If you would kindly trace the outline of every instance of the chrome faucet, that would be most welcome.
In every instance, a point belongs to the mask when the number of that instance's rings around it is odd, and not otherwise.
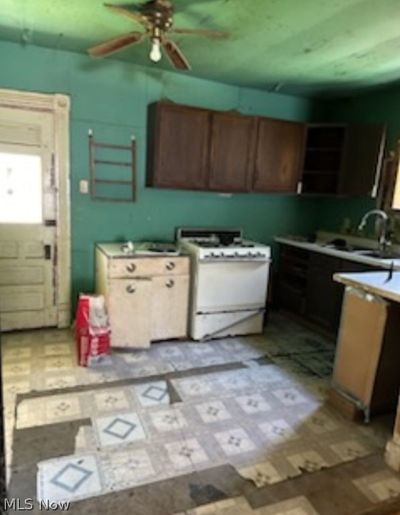
[[[387,238],[387,225],[389,218],[387,214],[383,211],[378,209],[374,209],[367,212],[363,217],[358,227],[358,230],[361,231],[365,228],[367,222],[370,216],[376,216],[381,218],[380,230],[378,240],[378,249],[380,254],[384,254],[387,246],[391,242]]]

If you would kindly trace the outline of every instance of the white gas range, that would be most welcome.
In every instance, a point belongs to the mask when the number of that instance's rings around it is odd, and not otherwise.
[[[190,318],[190,336],[196,340],[201,340],[238,335],[262,333],[267,293],[271,251],[269,246],[242,239],[242,230],[221,228],[180,228],[177,232],[177,238],[181,249],[192,256],[192,280]]]

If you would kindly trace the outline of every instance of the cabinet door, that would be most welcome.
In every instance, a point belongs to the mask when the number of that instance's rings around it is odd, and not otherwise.
[[[210,189],[222,191],[249,191],[251,175],[253,170],[254,162],[254,151],[256,132],[256,118],[229,113],[213,113],[212,118],[211,147],[210,158],[210,170],[209,185]]]
[[[183,337],[187,336],[188,314],[189,288],[189,276],[162,276],[153,278],[152,325],[152,340],[163,340]]]
[[[278,271],[276,285],[276,299],[279,306],[292,312],[302,315],[305,313],[305,306],[308,270],[308,266],[310,251],[287,245],[279,244],[279,250]]]
[[[381,124],[373,125],[349,125],[347,132],[347,139],[345,147],[344,165],[341,172],[339,184],[339,193],[344,195],[365,196],[371,196],[375,197],[377,194],[379,177],[382,164],[383,155],[385,140],[385,126]]]
[[[111,279],[109,285],[107,297],[107,302],[112,332],[111,337],[111,343],[113,347],[118,347],[141,348],[150,346],[151,332],[152,292],[152,283],[151,279],[135,278],[137,279]]]
[[[332,257],[316,253],[311,253],[308,272],[306,302],[306,312],[308,318],[322,327],[331,331],[336,331],[339,325],[341,301],[342,297],[342,287],[333,280],[333,274],[340,271],[341,267],[340,260]]]
[[[300,123],[269,119],[264,118],[259,120],[256,154],[255,165],[255,171],[253,183],[253,190],[257,192],[296,192],[299,179],[301,161],[303,153],[305,130],[305,125]]]
[[[388,309],[388,303],[380,299],[368,300],[357,292],[346,292],[343,307],[343,312],[341,320],[341,329],[338,343],[333,380],[335,384],[340,386],[343,390],[362,402],[364,406],[369,406],[371,401],[383,342]]]
[[[185,189],[205,189],[209,140],[209,111],[171,104],[160,103],[150,109],[149,130],[150,132],[148,154],[149,177],[148,186]]]

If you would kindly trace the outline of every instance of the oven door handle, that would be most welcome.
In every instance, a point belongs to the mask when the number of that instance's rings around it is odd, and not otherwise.
[[[213,263],[211,264],[220,263],[270,263],[273,261],[269,258],[236,258],[232,259],[224,258],[226,259],[221,258],[211,259],[205,258],[204,258],[197,260],[201,263]]]

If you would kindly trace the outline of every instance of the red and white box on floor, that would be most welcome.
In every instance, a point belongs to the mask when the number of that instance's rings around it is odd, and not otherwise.
[[[80,294],[77,308],[75,328],[75,334],[77,346],[79,364],[82,366],[93,366],[103,361],[105,357],[110,354],[111,329],[109,323],[103,295],[96,295]]]

